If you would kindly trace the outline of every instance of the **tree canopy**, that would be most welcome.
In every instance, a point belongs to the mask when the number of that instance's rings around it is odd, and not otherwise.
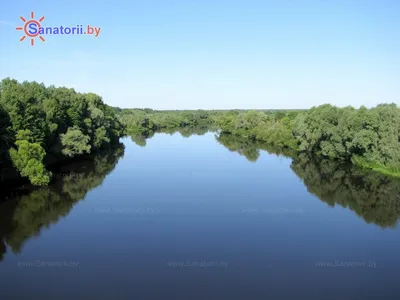
[[[356,165],[373,169],[388,174],[400,176],[400,109],[394,104],[382,104],[370,109],[363,107],[357,109],[350,107],[340,108],[327,104],[304,111],[280,112],[273,114],[260,111],[251,111],[238,113],[234,111],[223,113],[217,120],[217,124],[223,133],[227,133],[254,140],[262,141],[275,146],[289,148],[295,151],[342,161],[349,161]]]
[[[47,86],[34,82],[19,82],[13,79],[5,78],[0,82],[0,167],[4,168],[9,165],[13,165],[19,172],[22,177],[27,177],[34,185],[47,185],[52,175],[46,169],[47,165],[69,158],[96,152],[101,149],[116,145],[124,132],[124,128],[117,115],[114,108],[106,105],[98,95],[91,93],[86,94],[78,93],[72,89],[61,87]]]

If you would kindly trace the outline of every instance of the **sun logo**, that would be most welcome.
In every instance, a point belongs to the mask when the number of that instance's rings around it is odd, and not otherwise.
[[[34,12],[31,12],[31,20],[27,21],[24,17],[20,16],[20,19],[25,23],[23,27],[17,27],[16,30],[23,30],[25,34],[20,40],[21,42],[25,40],[27,36],[31,38],[31,45],[34,46],[34,38],[38,36],[44,43],[45,39],[41,36],[39,34],[39,30],[41,27],[40,23],[44,20],[45,17],[43,15],[37,22],[34,18]]]

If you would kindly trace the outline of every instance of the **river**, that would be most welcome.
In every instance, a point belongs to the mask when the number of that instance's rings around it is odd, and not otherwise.
[[[1,299],[278,299],[400,299],[400,287],[397,276],[400,263],[400,232],[397,225],[400,214],[400,180],[323,160],[317,161],[301,156],[294,157],[265,146],[229,136],[217,137],[214,132],[158,133],[147,139],[136,137],[121,139],[125,147],[84,161],[60,167],[54,183],[46,189],[16,189],[0,206],[0,271]]]

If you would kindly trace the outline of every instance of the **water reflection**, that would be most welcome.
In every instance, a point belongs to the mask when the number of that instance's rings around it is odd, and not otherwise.
[[[216,134],[215,137],[218,142],[222,145],[230,150],[230,151],[239,153],[241,155],[246,157],[248,161],[253,162],[257,161],[260,155],[260,151],[263,150],[271,154],[287,157],[293,157],[297,155],[293,150],[278,148],[264,143],[252,141],[248,139],[235,136],[228,134]]]
[[[15,253],[20,253],[25,242],[31,237],[40,234],[41,229],[57,222],[61,218],[67,215],[75,204],[84,199],[87,193],[94,188],[101,185],[106,176],[114,169],[119,159],[123,156],[124,150],[122,145],[111,152],[99,154],[93,157],[63,166],[59,166],[55,175],[56,179],[48,188],[34,189],[29,194],[14,195],[14,199],[9,200],[0,205],[0,260],[2,260],[7,249],[6,245]]]
[[[339,205],[343,207],[348,208],[364,219],[368,223],[373,223],[383,228],[389,227],[394,228],[400,217],[400,180],[381,174],[374,172],[370,172],[351,166],[343,166],[334,161],[328,160],[314,161],[304,156],[294,159],[291,168],[307,187],[309,192],[313,194],[332,207]]]
[[[321,159],[317,160],[303,155],[299,155],[295,152],[287,149],[282,149],[259,142],[253,142],[247,139],[227,134],[215,134],[217,142],[233,152],[237,152],[251,162],[256,162],[260,155],[260,151],[265,151],[270,154],[279,155],[292,158],[291,169],[302,181],[307,188],[308,192],[316,196],[322,201],[333,207],[337,205],[350,209],[365,220],[365,222],[375,224],[383,228],[394,228],[400,217],[400,180],[386,175],[357,168],[351,165],[345,165],[338,162],[326,159]],[[196,132],[186,128],[188,134],[199,134],[211,131],[209,127]],[[154,133],[150,136],[142,137],[145,145],[145,140],[152,137]],[[173,130],[167,133],[172,133],[179,132],[183,135],[181,131]],[[135,136],[135,143],[138,144],[139,138]]]
[[[260,155],[260,149],[257,144],[251,141],[252,140],[245,139],[235,136],[223,134],[219,134],[221,135],[216,135],[216,140],[222,145],[228,149],[232,152],[236,152],[243,156],[247,158],[248,161],[253,162],[257,161]]]
[[[302,181],[309,191],[331,207],[339,205],[354,212],[366,222],[375,224],[383,228],[392,228],[396,226],[400,216],[400,180],[377,173],[364,170],[330,160],[317,160],[282,149],[278,149],[262,143],[255,143],[248,140],[229,135],[215,134],[216,141],[231,151],[237,152],[253,163],[259,159],[261,151],[292,158],[291,169]],[[43,228],[55,223],[62,217],[67,215],[75,204],[84,198],[90,190],[100,185],[108,174],[114,169],[118,161],[123,156],[124,150],[122,147],[110,153],[104,153],[88,160],[78,162],[61,167],[56,172],[56,180],[48,188],[38,189],[23,188],[15,198],[0,205],[0,261],[4,256],[8,248],[15,253],[19,253],[29,238],[40,233]],[[172,134],[178,132],[183,136],[201,135],[214,130],[208,126],[198,128],[186,128],[178,130],[165,129],[163,133]],[[154,131],[145,135],[131,136],[132,141],[139,146],[146,147],[146,140],[154,136]]]
[[[151,138],[157,133],[162,133],[171,135],[176,133],[180,133],[182,137],[188,138],[193,135],[197,135],[200,136],[205,134],[208,132],[212,132],[217,130],[217,128],[213,126],[209,125],[202,126],[193,127],[171,128],[164,128],[156,131],[147,131],[140,134],[132,134],[130,135],[132,142],[141,147],[145,147],[147,143],[146,140]]]
[[[340,205],[353,211],[368,223],[372,223],[384,228],[394,228],[400,217],[400,180],[386,175],[357,168],[351,165],[345,165],[338,162],[326,159],[321,159],[317,160],[303,155],[299,155],[295,152],[287,149],[281,149],[264,143],[251,141],[247,139],[227,134],[215,134],[217,142],[233,152],[237,152],[251,162],[256,162],[260,155],[260,151],[265,151],[270,154],[279,155],[292,158],[291,168],[294,173],[302,180],[308,191],[330,206]],[[186,134],[203,134],[209,131],[214,131],[209,128],[205,128],[198,130],[189,128],[182,130],[171,130],[166,132],[171,133],[180,132],[183,136]],[[141,145],[145,144],[145,140],[152,137],[154,134],[144,137]],[[139,145],[140,138],[135,137],[135,143]]]
[[[244,156],[251,162],[255,162],[260,157],[260,150],[264,150],[271,154],[281,155],[292,158],[291,168],[296,175],[302,180],[308,191],[330,206],[340,205],[353,211],[368,223],[373,223],[383,228],[394,228],[400,217],[400,180],[386,175],[357,168],[351,165],[344,165],[334,161],[326,159],[318,160],[302,155],[298,155],[290,150],[278,149],[265,144],[252,142],[242,138],[224,134],[216,135],[217,141],[231,151],[235,151]]]

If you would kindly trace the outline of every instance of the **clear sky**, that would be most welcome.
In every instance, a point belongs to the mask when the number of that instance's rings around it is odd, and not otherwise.
[[[0,11],[0,78],[11,77],[16,79],[43,82],[48,85],[72,87],[81,92],[93,92],[102,96],[104,101],[110,105],[122,107],[148,107],[156,109],[305,108],[325,103],[341,106],[352,105],[356,107],[363,105],[370,107],[382,102],[394,102],[400,105],[400,0],[263,0],[259,1],[245,0],[136,0],[116,1],[105,0],[35,1],[18,0],[14,1],[3,1]],[[76,35],[47,35],[44,43],[36,38],[34,47],[30,46],[29,40],[19,41],[23,34],[15,28],[23,24],[19,17],[24,16],[28,21],[32,10],[37,18],[44,16],[43,26],[75,26],[79,24],[101,27],[99,37]]]

